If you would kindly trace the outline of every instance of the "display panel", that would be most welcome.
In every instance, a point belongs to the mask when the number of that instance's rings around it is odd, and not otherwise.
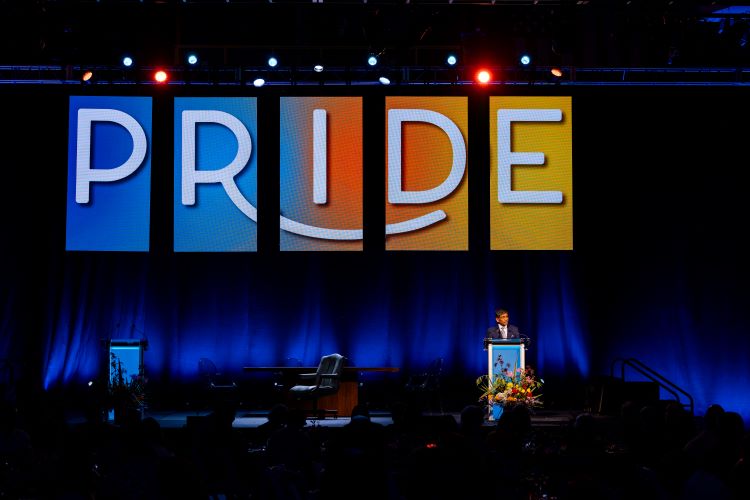
[[[176,98],[174,102],[174,251],[179,252],[257,251],[257,111],[255,98]]]
[[[362,97],[280,97],[280,250],[363,250],[363,163]]]
[[[384,250],[469,250],[470,205],[477,206],[477,190],[469,199],[469,156],[483,160],[483,151],[489,150],[490,189],[489,214],[476,220],[489,220],[490,250],[573,250],[572,134],[572,97],[526,96],[489,97],[489,130],[487,135],[475,133],[470,152],[469,122],[486,111],[475,106],[470,114],[468,96],[386,96],[382,106],[363,106],[364,96],[281,96],[278,115],[257,117],[258,97],[174,97],[174,190],[173,249],[177,252],[254,252],[258,245],[258,124],[278,121],[279,162],[269,161],[266,168],[276,168],[279,181],[279,247],[280,251],[363,250],[366,231],[385,232]],[[97,130],[113,144],[110,154],[132,153],[127,162],[118,157],[104,161],[97,155],[92,168],[82,162],[79,128],[71,113],[69,185],[81,188],[118,181],[111,189],[123,193],[113,201],[117,210],[97,210],[98,224],[91,225],[79,215],[87,211],[69,204],[68,249],[105,250],[148,250],[149,215],[147,142],[153,138],[138,125],[125,128],[129,114],[119,111],[120,118],[98,117]],[[385,178],[384,228],[365,227],[365,191],[372,191],[377,178]],[[383,147],[383,165],[369,164],[380,171],[366,184],[364,151]],[[150,117],[150,102],[138,97],[108,98],[122,107],[137,106]],[[384,137],[365,133],[365,122],[384,120]],[[114,228],[132,224],[112,239],[96,227]],[[107,131],[107,119],[126,131],[122,139]],[[106,113],[106,108],[93,108],[93,112]],[[264,210],[271,216],[273,207],[265,205]],[[121,163],[116,169],[100,166]],[[144,178],[137,183],[136,172]],[[155,134],[164,134],[163,125]]]
[[[469,246],[468,237],[468,185],[467,174],[468,102],[466,97],[398,97],[388,96],[386,100],[387,153],[386,250],[467,250]]]
[[[152,109],[150,97],[126,97],[71,96],[69,100],[67,215],[66,250],[128,251],[149,251],[149,236],[151,148],[151,117]]]
[[[506,96],[490,98],[490,229],[492,250],[573,250],[572,98],[568,97],[531,97]]]

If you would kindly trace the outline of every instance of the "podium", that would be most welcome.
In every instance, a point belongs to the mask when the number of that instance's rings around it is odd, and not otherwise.
[[[110,339],[106,342],[107,346],[107,363],[109,366],[109,378],[110,384],[115,374],[115,368],[111,366],[112,354],[121,362],[123,371],[128,378],[139,375],[144,373],[144,366],[143,355],[148,345],[147,341],[143,339]]]
[[[484,348],[488,354],[488,375],[491,381],[495,375],[508,371],[513,371],[517,368],[525,369],[525,339],[492,339],[486,338],[484,341]]]
[[[108,388],[111,388],[117,376],[117,365],[113,366],[113,360],[119,364],[127,383],[133,377],[144,374],[144,352],[148,346],[148,341],[144,339],[107,339],[103,341],[106,347],[107,352],[107,356],[106,360],[108,377]],[[106,418],[110,421],[115,421],[115,413],[114,408],[110,408]]]

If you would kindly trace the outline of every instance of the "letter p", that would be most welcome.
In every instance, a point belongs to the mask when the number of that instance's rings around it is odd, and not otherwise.
[[[138,169],[145,159],[147,150],[147,142],[144,130],[132,116],[122,111],[111,109],[96,109],[80,108],[78,114],[76,165],[75,202],[81,204],[89,203],[90,196],[90,186],[92,182],[112,182],[126,178]],[[128,159],[116,168],[102,169],[91,168],[91,146],[92,122],[112,122],[123,126],[129,133],[133,141],[133,149]]]

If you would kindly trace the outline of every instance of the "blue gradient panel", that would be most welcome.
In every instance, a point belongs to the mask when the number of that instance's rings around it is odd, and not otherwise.
[[[69,110],[66,250],[119,251],[149,251],[150,178],[151,162],[152,106],[150,97],[123,97],[71,96]]]
[[[257,98],[175,98],[174,110],[174,251],[179,252],[253,252],[257,250]]]

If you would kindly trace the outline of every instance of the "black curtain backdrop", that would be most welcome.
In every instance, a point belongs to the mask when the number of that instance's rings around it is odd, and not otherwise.
[[[146,338],[150,344],[145,356],[151,390],[167,397],[196,380],[199,357],[211,357],[222,370],[243,378],[242,366],[281,365],[290,357],[312,366],[327,352],[340,352],[357,366],[399,366],[403,375],[426,367],[433,358],[445,357],[447,374],[466,405],[477,399],[472,380],[487,370],[481,341],[497,307],[509,308],[512,322],[533,339],[527,358],[549,384],[549,404],[576,400],[585,384],[608,372],[615,358],[636,357],[694,395],[698,415],[715,402],[750,419],[750,339],[744,316],[748,299],[746,224],[747,129],[740,122],[750,109],[746,88],[682,86],[648,87],[542,87],[489,89],[406,89],[415,95],[469,94],[470,251],[466,252],[385,252],[382,238],[384,186],[383,89],[254,90],[232,89],[6,86],[0,89],[3,107],[0,278],[0,358],[4,360],[2,377],[30,390],[47,391],[79,387],[102,374],[102,338]],[[365,251],[348,253],[284,253],[277,251],[278,177],[273,165],[278,156],[278,98],[279,94],[364,95],[365,123]],[[259,95],[259,252],[252,254],[176,254],[172,252],[172,101],[173,96]],[[95,92],[102,95],[152,95],[154,99],[150,253],[65,252],[68,96]],[[488,93],[573,95],[574,207],[574,252],[489,252]]]

